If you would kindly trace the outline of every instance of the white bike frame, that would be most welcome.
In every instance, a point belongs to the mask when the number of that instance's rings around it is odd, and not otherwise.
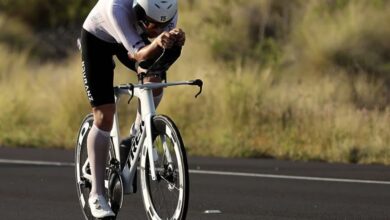
[[[131,84],[121,85],[114,87],[115,98],[116,104],[120,100],[121,96],[126,95],[138,97],[140,99],[141,107],[141,114],[143,123],[141,123],[141,131],[139,135],[136,139],[135,152],[132,148],[129,153],[135,155],[129,156],[130,164],[130,168],[126,165],[121,174],[125,193],[128,193],[132,191],[132,181],[137,168],[136,164],[141,152],[142,152],[141,162],[141,169],[145,169],[142,165],[145,165],[146,159],[146,155],[148,155],[151,176],[152,180],[157,180],[157,179],[154,161],[158,158],[154,158],[152,134],[152,118],[156,115],[156,111],[153,98],[153,89],[164,88],[172,86],[187,85],[197,85],[194,80],[192,81],[187,81],[156,83],[150,83],[133,85]],[[111,131],[111,136],[116,159],[120,162],[120,136],[118,114],[115,112],[113,127]],[[164,152],[169,163],[172,158],[168,149],[166,143],[163,143]],[[166,140],[162,138],[163,142]]]

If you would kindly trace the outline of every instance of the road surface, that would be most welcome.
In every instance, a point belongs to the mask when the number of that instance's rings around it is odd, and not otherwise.
[[[271,219],[390,219],[390,167],[378,165],[359,165],[331,164],[316,162],[301,162],[281,161],[269,159],[230,159],[189,157],[191,190],[190,195],[190,203],[187,219],[194,220],[246,220]],[[66,220],[83,219],[77,199],[74,175],[73,152],[68,150],[36,149],[22,149],[0,148],[0,219],[9,220],[37,220]],[[137,220],[146,219],[142,204],[142,200],[139,193],[126,197],[118,220]]]

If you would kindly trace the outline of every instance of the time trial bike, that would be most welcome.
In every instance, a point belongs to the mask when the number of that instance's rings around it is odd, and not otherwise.
[[[140,100],[142,120],[138,133],[130,143],[130,151],[127,157],[121,157],[119,124],[121,121],[115,112],[113,128],[110,133],[111,139],[109,149],[109,155],[106,161],[105,180],[106,198],[116,216],[104,219],[116,219],[122,206],[124,195],[135,193],[137,189],[137,169],[139,171],[141,190],[146,215],[149,220],[182,220],[186,218],[189,198],[189,174],[185,147],[178,128],[167,115],[157,115],[154,103],[152,90],[182,85],[189,85],[198,86],[200,90],[195,97],[202,92],[203,83],[200,79],[185,81],[167,82],[166,74],[156,73],[155,69],[164,64],[159,64],[159,59],[164,56],[164,52],[154,63],[143,62],[139,65],[148,71],[138,74],[139,84],[122,84],[114,87],[115,100],[117,105],[122,96],[126,95],[130,97],[136,96]],[[78,198],[85,220],[94,220],[87,202],[91,188],[91,175],[87,152],[87,138],[93,123],[93,114],[88,114],[82,122],[78,134],[75,152],[75,173]],[[163,79],[161,83],[144,83],[144,77],[157,76]],[[126,158],[124,162],[120,160]]]

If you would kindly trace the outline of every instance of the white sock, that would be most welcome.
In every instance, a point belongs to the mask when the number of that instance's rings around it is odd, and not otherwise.
[[[106,161],[108,155],[110,136],[110,132],[101,130],[94,124],[91,129],[89,133],[87,141],[88,157],[89,162],[91,171],[92,181],[92,186],[91,190],[90,195],[104,195],[104,180]]]
[[[142,119],[142,117],[140,111],[140,101],[139,104],[135,121],[133,125],[130,130],[130,135],[135,136],[141,123]],[[163,91],[160,95],[156,96],[153,97],[154,102],[155,106],[155,108],[157,108],[162,99],[163,95]]]

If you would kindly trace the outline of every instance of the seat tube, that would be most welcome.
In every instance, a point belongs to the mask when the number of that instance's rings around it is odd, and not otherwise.
[[[112,139],[116,159],[120,162],[121,162],[120,159],[119,140],[120,136],[119,129],[118,115],[116,111],[114,115],[113,126],[110,135]],[[119,97],[116,96],[115,99],[115,103],[118,103]]]
[[[115,153],[115,156],[118,161],[121,162],[120,160],[119,139],[119,129],[118,116],[116,112],[114,115],[113,127],[111,131],[111,136]]]

